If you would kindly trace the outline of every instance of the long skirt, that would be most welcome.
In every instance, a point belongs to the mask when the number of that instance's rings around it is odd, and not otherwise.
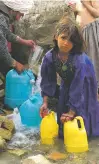
[[[84,27],[82,31],[83,35],[83,37],[85,41],[87,48],[87,53],[88,55],[92,60],[94,67],[96,75],[96,77],[98,84],[98,89],[99,87],[99,18],[94,21],[95,22],[90,23]]]

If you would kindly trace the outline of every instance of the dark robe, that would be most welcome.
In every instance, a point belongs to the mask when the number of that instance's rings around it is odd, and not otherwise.
[[[76,112],[76,116],[82,116],[84,120],[85,126],[88,136],[99,136],[99,105],[97,99],[97,85],[96,78],[93,66],[91,61],[88,56],[84,53],[80,54],[81,55],[75,54],[70,54],[68,59],[64,67],[57,55],[52,48],[45,56],[41,67],[41,75],[42,79],[41,82],[42,96],[45,96],[54,97],[56,91],[57,79],[56,73],[58,73],[62,79],[61,82],[59,98],[59,101],[57,109],[57,115],[59,127],[60,135],[63,127],[60,121],[60,118],[63,113],[67,113],[70,109]]]

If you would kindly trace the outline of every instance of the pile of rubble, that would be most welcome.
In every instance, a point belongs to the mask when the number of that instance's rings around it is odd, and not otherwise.
[[[11,140],[13,133],[15,129],[15,127],[13,121],[8,119],[7,117],[3,116],[0,115],[0,151],[5,150],[7,145],[6,142],[7,141]]]

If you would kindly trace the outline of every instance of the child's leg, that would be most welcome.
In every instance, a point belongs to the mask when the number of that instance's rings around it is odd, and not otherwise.
[[[63,125],[60,120],[60,114],[57,114],[57,122],[59,126],[59,129],[58,136],[60,139],[64,139],[64,136]]]

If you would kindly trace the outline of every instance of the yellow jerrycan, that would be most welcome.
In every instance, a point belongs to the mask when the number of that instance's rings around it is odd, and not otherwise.
[[[84,124],[83,118],[80,116],[76,116],[74,120],[70,121],[64,123],[64,142],[67,152],[72,152],[76,153],[88,151],[88,144],[87,135]]]
[[[40,129],[41,143],[44,144],[50,145],[54,144],[54,138],[58,136],[58,125],[55,118],[55,114],[53,111],[51,112],[46,116],[42,119],[40,127]]]

